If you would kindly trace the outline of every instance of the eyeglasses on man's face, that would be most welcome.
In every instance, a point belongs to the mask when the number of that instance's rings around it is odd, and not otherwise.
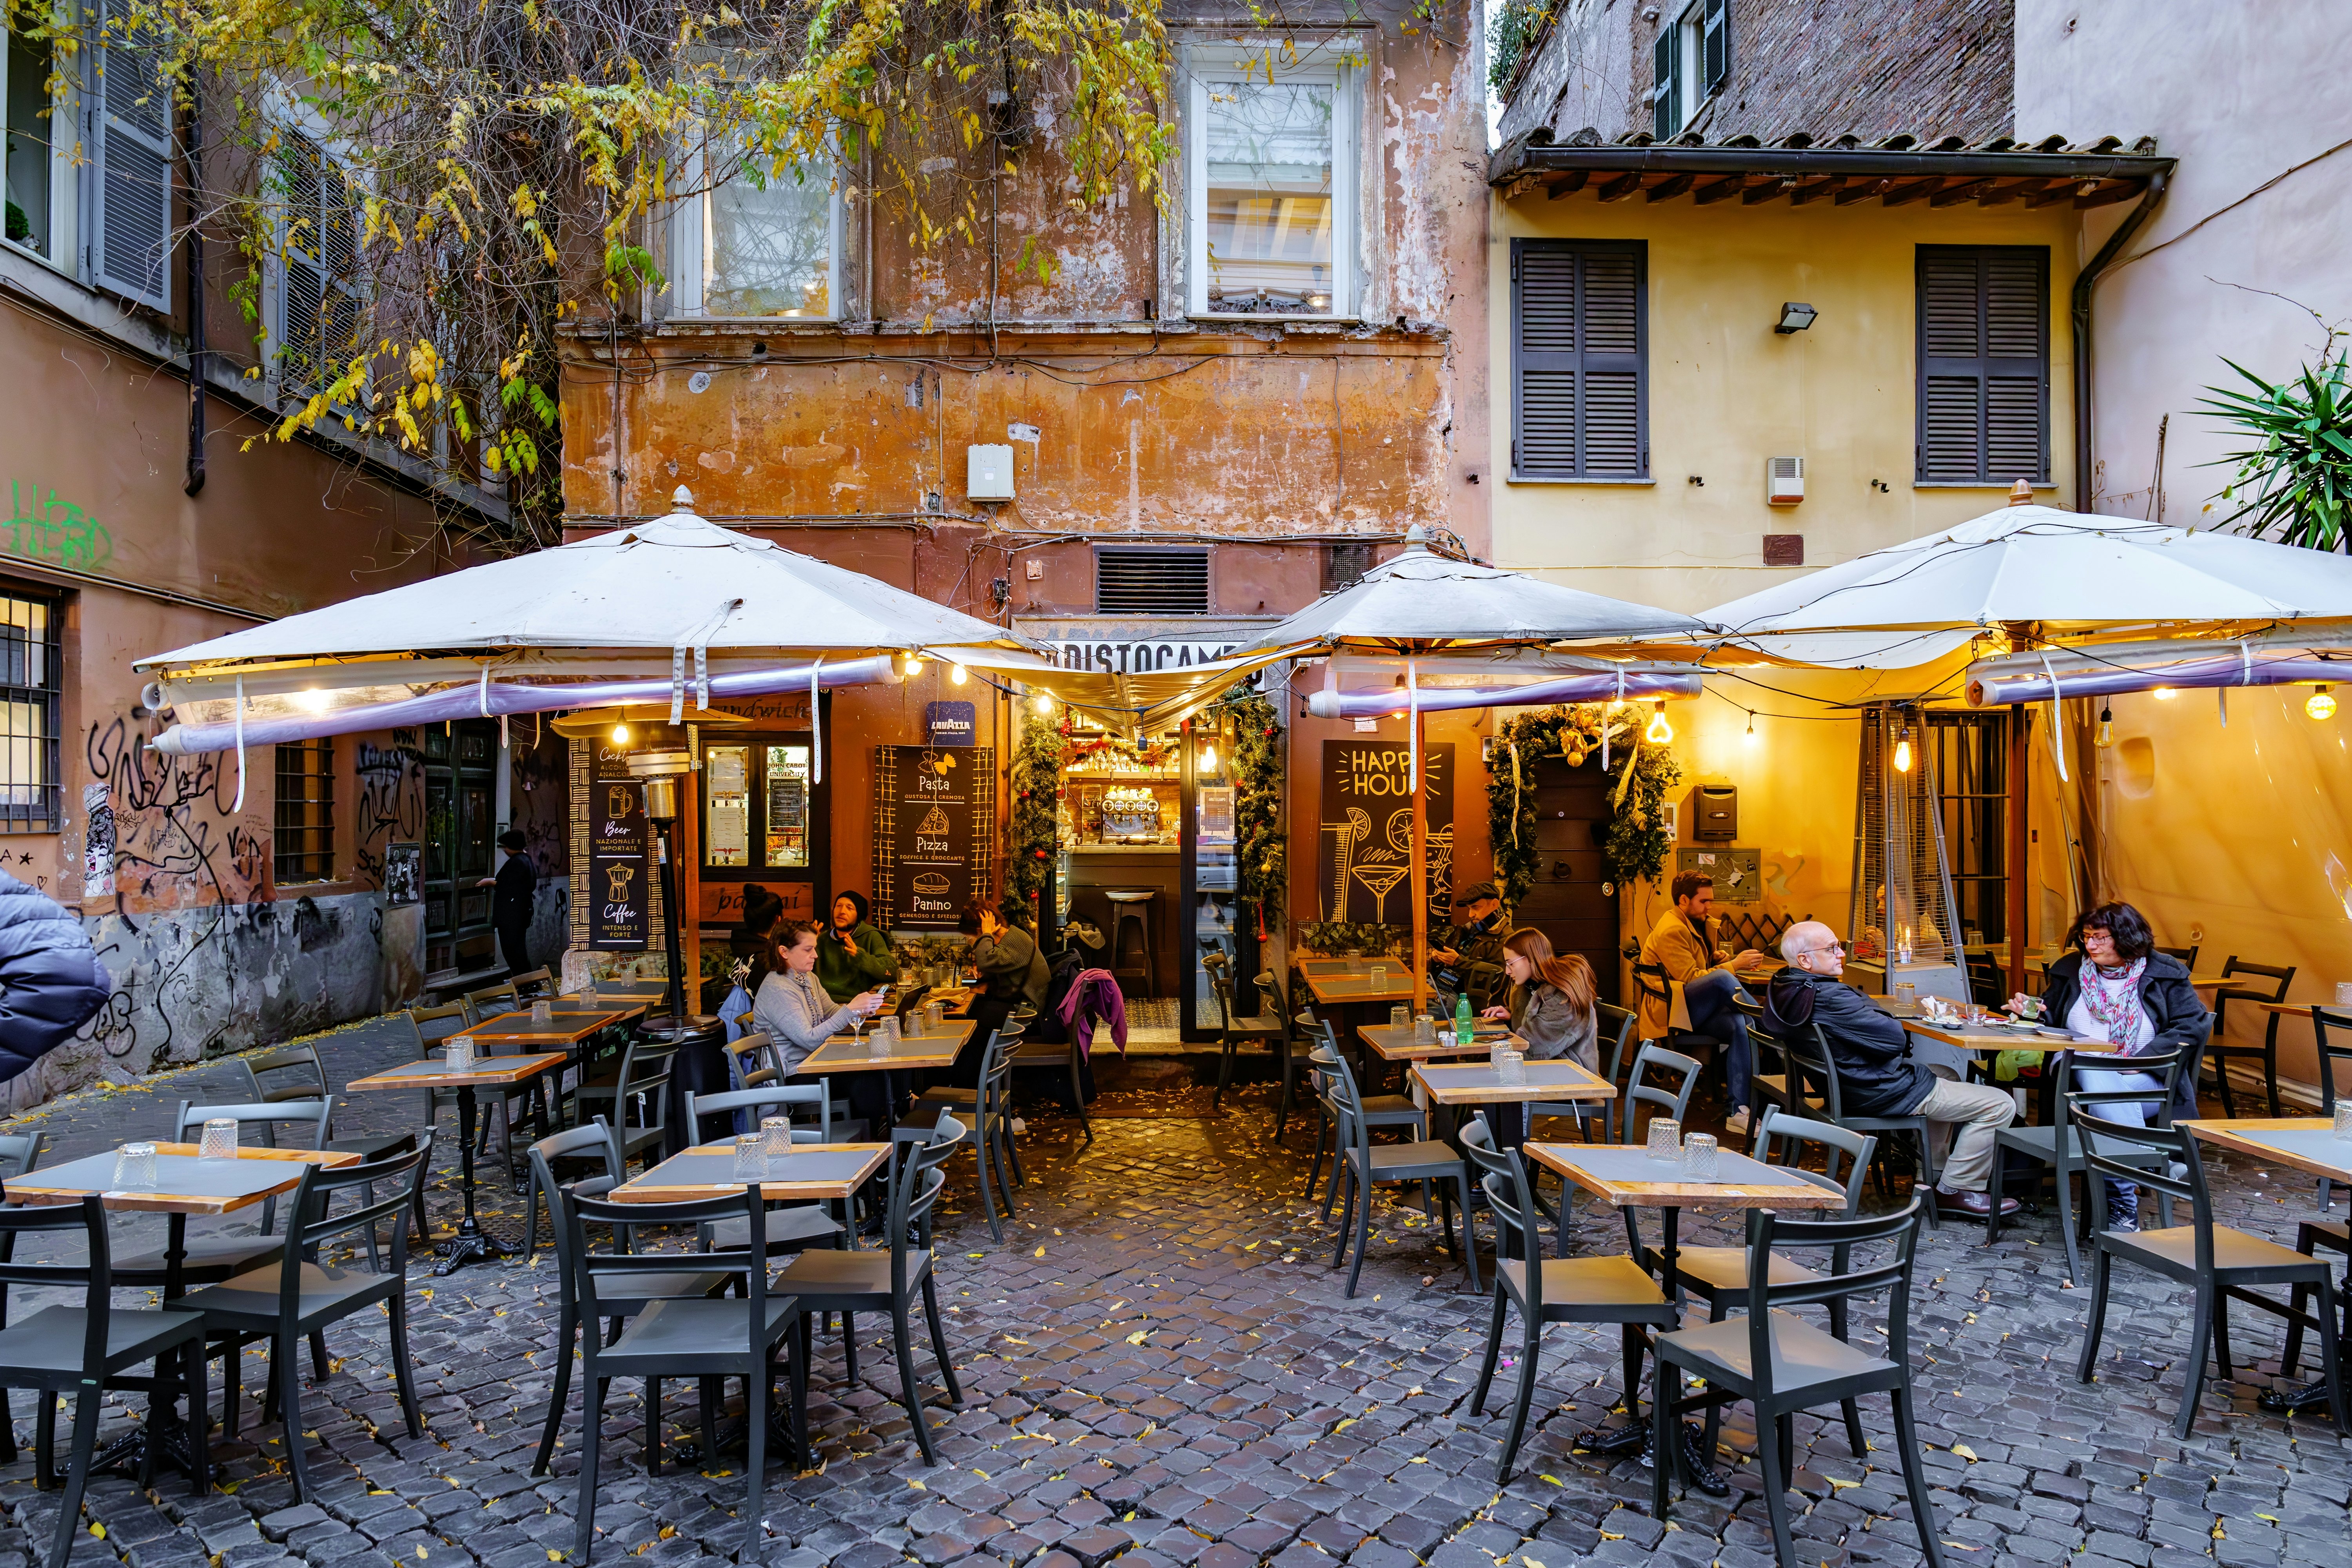
[[[1810,950],[1808,955],[1822,955],[1831,953],[1843,953],[1847,950],[1843,942],[1833,942],[1828,945]]]

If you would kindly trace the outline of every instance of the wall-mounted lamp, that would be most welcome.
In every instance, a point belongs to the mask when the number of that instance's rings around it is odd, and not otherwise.
[[[1811,304],[1791,301],[1784,303],[1774,330],[1777,334],[1790,334],[1807,330],[1813,324],[1818,313]]]

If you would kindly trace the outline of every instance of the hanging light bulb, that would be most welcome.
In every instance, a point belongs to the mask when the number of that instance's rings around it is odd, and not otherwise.
[[[923,669],[925,661],[918,655],[910,654],[905,659],[905,673],[909,678],[919,676]]]
[[[1218,763],[1217,753],[1213,744],[1204,744],[1200,754],[1199,766],[1202,772],[1213,772],[1217,768]]]
[[[2307,715],[2314,721],[2325,721],[2330,719],[2336,711],[2337,702],[2326,683],[2316,685],[2313,693],[2305,705]]]
[[[949,677],[950,684],[960,686],[965,684],[968,678],[966,668],[959,663],[950,663]]]
[[[1035,695],[1034,702],[1034,710],[1041,716],[1048,716],[1054,711],[1054,700],[1050,692],[1041,691]]]
[[[2173,689],[2160,687],[2153,689],[2152,695],[2158,701],[2168,701],[2174,699],[2176,694]]]
[[[1669,743],[1674,739],[1674,731],[1666,718],[1664,702],[1661,699],[1655,704],[1653,717],[1644,731],[1643,740],[1654,744]]]
[[[1748,719],[1745,740],[1747,743],[1752,745],[1756,743],[1757,736],[1754,723],[1755,714],[1751,710],[1748,715]]]
[[[1900,732],[1894,752],[1893,764],[1896,772],[1907,773],[1911,769],[1913,761],[1912,747],[1907,728]]]
[[[630,740],[630,731],[626,722],[615,724],[611,732],[611,739],[615,745],[627,745]]]
[[[299,707],[310,713],[325,712],[331,701],[331,696],[321,689],[312,688],[301,690],[294,694],[293,700]]]
[[[2094,744],[2101,748],[2112,747],[2113,742],[2112,710],[2103,704]]]

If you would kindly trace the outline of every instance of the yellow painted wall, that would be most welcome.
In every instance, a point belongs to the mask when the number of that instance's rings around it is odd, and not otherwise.
[[[2073,491],[2071,344],[2066,301],[2078,258],[2073,208],[1950,207],[1721,203],[1698,209],[1688,201],[1601,203],[1589,193],[1551,200],[1540,192],[1495,203],[1490,240],[1494,545],[1496,563],[1633,601],[1693,611],[1758,591],[1793,572],[1760,565],[1765,532],[1802,532],[1809,568],[1830,564],[1977,516],[2003,503],[2008,488],[1915,488],[1916,247],[1921,244],[2039,244],[2051,247],[2052,485],[2036,499],[2070,505]],[[1510,242],[1517,237],[1647,240],[1651,484],[1514,483],[1510,476]],[[1807,498],[1800,506],[1773,508],[1765,501],[1766,458],[1794,455],[1807,459]],[[1783,336],[1771,330],[1786,300],[1811,302],[1822,314],[1810,331]]]

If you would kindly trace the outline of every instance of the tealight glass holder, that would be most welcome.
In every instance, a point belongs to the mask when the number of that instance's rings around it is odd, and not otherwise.
[[[156,1149],[154,1143],[142,1142],[123,1144],[118,1152],[114,1180],[115,1189],[122,1191],[153,1191],[157,1184]]]
[[[1414,1044],[1423,1046],[1433,1045],[1435,1040],[1435,1025],[1433,1020],[1425,1015],[1414,1019],[1412,1023],[1412,1038]]]
[[[1388,970],[1385,964],[1375,963],[1369,969],[1369,979],[1370,988],[1376,991],[1386,988],[1388,981]]]
[[[1676,1119],[1654,1118],[1648,1123],[1646,1153],[1652,1160],[1679,1161],[1682,1132],[1681,1123]]]
[[[893,1039],[897,1033],[898,1026],[895,1016],[882,1020],[865,1034],[866,1051],[869,1058],[878,1058],[889,1056]]]
[[[759,1182],[766,1176],[766,1139],[762,1133],[739,1134],[734,1141],[733,1172],[737,1180],[748,1182]]]
[[[209,1160],[233,1159],[236,1157],[238,1145],[237,1122],[229,1118],[212,1118],[204,1121],[200,1134],[199,1157]]]
[[[1390,1024],[1392,1028],[1408,1026],[1410,1020],[1410,1007],[1401,1004],[1392,1005],[1390,1014]]]
[[[1717,1177],[1719,1164],[1718,1141],[1712,1135],[1695,1133],[1684,1140],[1682,1151],[1684,1172],[1687,1179],[1696,1182],[1712,1182]]]
[[[446,1070],[453,1075],[467,1075],[473,1070],[475,1059],[474,1041],[463,1038],[452,1038],[445,1048],[445,1062]]]
[[[2352,1141],[2352,1099],[2339,1099],[2334,1103],[2333,1119],[2333,1138],[2338,1141]]]
[[[2338,1007],[2352,1007],[2352,982],[2338,982],[2335,987],[2335,1001]]]
[[[772,1160],[789,1155],[793,1148],[793,1133],[791,1121],[782,1117],[766,1117],[761,1120],[760,1125],[765,1158]]]
[[[530,1011],[530,1022],[536,1026],[544,1026],[551,1024],[553,1020],[552,1001],[544,997],[531,1001]]]
[[[1499,1083],[1505,1086],[1523,1086],[1527,1080],[1525,1056],[1523,1052],[1499,1046],[1492,1054],[1492,1063]]]

